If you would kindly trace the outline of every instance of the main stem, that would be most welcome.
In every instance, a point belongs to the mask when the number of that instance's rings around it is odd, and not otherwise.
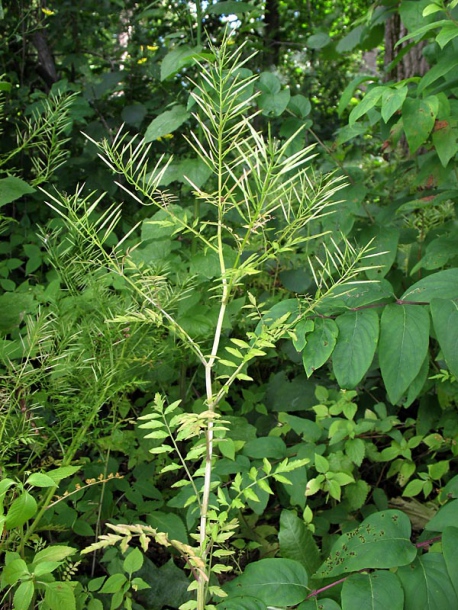
[[[213,414],[216,410],[220,398],[214,396],[212,378],[212,372],[216,360],[220,342],[224,318],[230,294],[230,290],[227,278],[226,267],[223,250],[223,242],[222,238],[224,214],[222,193],[223,189],[223,160],[224,156],[222,130],[223,121],[222,112],[223,105],[220,103],[220,115],[218,141],[219,152],[218,157],[218,208],[217,245],[222,286],[221,302],[211,352],[209,357],[205,364],[205,376],[206,394],[208,410]],[[208,550],[207,539],[207,524],[209,500],[211,488],[212,465],[214,436],[214,423],[210,415],[206,432],[206,442],[205,465],[200,522],[200,551],[203,561],[207,563]],[[207,565],[207,580],[201,575],[198,582],[197,595],[197,610],[205,610],[205,606],[208,580],[210,575],[210,565]],[[220,90],[220,100],[222,97],[222,90]]]

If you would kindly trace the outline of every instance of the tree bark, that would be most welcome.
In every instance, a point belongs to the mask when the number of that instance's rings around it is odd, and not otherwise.
[[[390,69],[390,65],[409,43],[409,40],[396,47],[397,42],[408,33],[398,13],[394,13],[387,21],[385,31],[385,55],[384,59],[385,77],[386,81],[393,80],[398,81],[415,76],[422,76],[428,71],[429,67],[422,53],[426,43],[425,41],[415,45]]]

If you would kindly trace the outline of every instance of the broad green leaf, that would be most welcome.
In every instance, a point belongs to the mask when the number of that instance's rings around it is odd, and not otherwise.
[[[270,94],[274,95],[280,92],[282,87],[280,79],[276,75],[271,72],[262,72],[259,77],[256,84],[259,89],[262,93]]]
[[[32,486],[39,487],[55,487],[55,481],[50,477],[46,474],[40,473],[33,473],[27,478],[26,483]]]
[[[51,573],[59,567],[63,563],[55,561],[43,561],[34,567],[33,572],[36,577]]]
[[[35,515],[37,510],[37,504],[35,499],[28,491],[23,491],[20,496],[13,501],[9,509],[6,517],[5,526],[7,530],[24,525],[27,521]]]
[[[364,82],[373,81],[375,77],[365,75],[363,76],[359,76],[352,80],[346,87],[341,95],[338,106],[338,115],[341,116],[348,105],[351,101],[354,95],[355,90]]]
[[[143,565],[144,557],[142,553],[138,548],[134,548],[126,557],[123,563],[123,567],[124,571],[128,573],[131,578],[133,573],[141,569],[142,565]]]
[[[379,319],[377,313],[371,309],[344,313],[336,319],[339,333],[332,357],[333,370],[340,387],[346,389],[353,389],[360,382],[372,363],[377,345],[379,332]]]
[[[299,117],[302,118],[306,118],[309,114],[311,110],[311,104],[308,98],[300,94],[291,97],[288,104],[288,109]]]
[[[47,584],[46,582],[45,601],[51,610],[72,610],[76,610],[76,604],[74,590],[72,584],[68,582],[52,582]]]
[[[436,41],[442,49],[452,40],[458,36],[458,27],[454,22],[450,22],[444,26],[436,37]]]
[[[181,518],[177,515],[173,513],[167,513],[160,511],[152,511],[146,518],[146,523],[161,532],[165,532],[168,536],[169,539],[177,540],[183,543],[188,543],[188,538],[185,526]]]
[[[267,607],[265,603],[259,599],[253,597],[247,596],[235,596],[237,597],[232,597],[220,603],[216,606],[217,610],[267,610]]]
[[[442,532],[447,527],[451,527],[456,526],[458,519],[458,498],[449,502],[439,509],[436,515],[426,524],[425,529],[429,531]]]
[[[221,1],[209,6],[206,11],[210,14],[221,15],[243,14],[247,12],[252,11],[254,7],[248,3],[242,1],[230,0],[224,0],[226,1]]]
[[[425,17],[440,11],[443,10],[443,7],[433,2],[433,3],[425,7],[422,13],[423,16]]]
[[[293,606],[305,600],[309,591],[307,587],[308,579],[306,570],[299,562],[288,559],[272,558],[267,558],[249,564],[241,575],[229,583],[224,588],[229,595],[245,595],[257,598],[270,606]]]
[[[394,114],[399,110],[400,110],[406,98],[408,90],[408,86],[403,86],[399,88],[388,88],[383,92],[382,99],[382,106],[381,113],[383,120],[387,123]]]
[[[127,579],[125,575],[121,573],[116,573],[108,577],[103,586],[100,590],[100,593],[109,593],[113,594],[121,590],[123,586],[127,581]]]
[[[411,565],[400,567],[397,573],[404,589],[405,599],[404,610],[450,610],[456,610],[458,606],[458,598],[449,577],[444,558],[440,553],[430,553],[418,557]]]
[[[59,562],[75,553],[77,549],[67,546],[62,546],[57,545],[53,546],[50,546],[36,553],[33,562],[35,565],[41,562],[47,562],[51,561],[55,562]]]
[[[341,595],[342,603],[342,610],[353,610],[357,608],[368,610],[403,610],[404,606],[404,593],[400,582],[396,575],[387,571],[376,571],[372,573],[353,574],[344,582]]]
[[[24,560],[20,558],[16,558],[11,561],[3,568],[2,575],[2,581],[7,585],[14,586],[20,579],[29,575],[29,570],[27,565]]]
[[[412,562],[417,553],[417,548],[410,542],[411,530],[410,521],[406,514],[397,510],[388,510],[370,515],[356,529],[341,536],[332,547],[331,554],[315,575],[320,578],[328,578],[365,569],[389,568],[406,565]]]
[[[296,610],[341,610],[341,606],[339,606],[337,602],[331,599],[327,598],[318,598],[318,596],[314,596],[313,598],[304,602],[298,606]]]
[[[287,450],[285,442],[281,438],[272,436],[261,437],[248,441],[243,448],[243,454],[253,459],[261,459],[265,457],[267,458],[280,460],[286,457]]]
[[[313,598],[304,602],[298,606],[296,610],[341,610],[341,606],[339,606],[337,602],[331,599],[327,598],[318,598],[318,596],[314,596]]]
[[[194,47],[184,45],[176,48],[169,52],[164,58],[161,65],[161,81],[165,80],[169,77],[177,73],[180,69],[189,64],[194,62],[197,57],[199,57],[202,49],[200,46]],[[169,132],[165,132],[163,135]],[[157,138],[151,138],[152,140]]]
[[[439,61],[432,67],[428,70],[419,83],[417,90],[419,94],[433,83],[450,72],[452,69],[456,68],[455,55],[455,50],[451,48],[440,55]]]
[[[454,158],[458,150],[458,144],[457,140],[458,136],[458,130],[451,126],[450,122],[444,121],[444,124],[440,128],[435,130],[432,135],[432,141],[443,167],[446,167],[451,159]]]
[[[211,169],[200,159],[194,159],[189,158],[179,161],[170,163],[161,178],[159,185],[162,186],[167,186],[175,181],[183,183],[187,185],[191,183],[199,188],[207,181],[211,174]]]
[[[71,476],[80,470],[82,468],[79,466],[64,466],[57,468],[47,472],[47,476],[51,478],[56,483],[54,484],[59,484],[61,480],[62,480]]]
[[[34,584],[33,580],[28,580],[21,583],[14,593],[13,601],[15,610],[29,610],[30,606],[34,593]]]
[[[391,284],[383,278],[380,282],[359,284],[355,286],[339,286],[334,290],[330,296],[323,299],[318,306],[317,311],[324,315],[334,315],[353,308],[361,308],[362,306],[383,301],[392,301],[394,294]]]
[[[396,258],[397,250],[400,234],[398,228],[375,225],[362,230],[360,239],[362,244],[370,244],[370,253],[372,256],[364,261],[365,267],[370,267],[366,272],[366,276],[371,280],[384,278],[391,268]]]
[[[365,30],[364,25],[359,25],[354,28],[345,36],[337,43],[336,49],[338,53],[345,53],[353,50],[360,42],[362,36]]]
[[[458,267],[452,269],[444,270],[430,275],[420,280],[404,292],[400,299],[403,301],[409,301],[430,303],[432,299],[436,298],[445,299],[458,299]]]
[[[10,176],[5,178],[0,179],[0,208],[18,199],[24,195],[34,193],[35,189],[31,187],[28,183],[17,177]]]
[[[419,372],[415,378],[409,386],[406,397],[402,402],[403,407],[406,408],[410,406],[419,395],[425,384],[427,380],[429,371],[429,353],[427,353],[424,360]]]
[[[319,32],[308,37],[306,41],[306,46],[312,49],[319,49],[323,48],[329,44],[332,40],[330,36],[325,32]]]
[[[371,488],[365,481],[360,479],[355,482],[350,484],[345,487],[345,499],[346,503],[352,511],[358,510],[365,505],[368,496]],[[359,440],[357,439],[351,439],[354,440]]]
[[[368,91],[361,101],[351,112],[349,116],[349,124],[352,125],[361,117],[364,115],[375,106],[377,105],[384,92],[386,88],[382,86],[376,86]]]
[[[441,348],[448,367],[452,374],[458,377],[458,306],[456,302],[452,300],[438,299],[432,299],[430,307],[435,333]]]
[[[390,400],[392,404],[397,404],[410,385],[418,375],[424,361],[429,346],[429,316],[427,311],[421,306],[391,304],[385,307],[381,320],[379,347],[379,360],[382,377]]]
[[[170,110],[168,110],[157,116],[149,125],[146,131],[144,139],[146,143],[153,141],[174,131],[180,127],[190,116],[185,107],[181,105],[176,105]]]
[[[284,89],[279,92],[274,94],[268,93],[263,93],[256,98],[260,109],[262,110],[262,114],[266,116],[277,117],[283,113],[287,107],[290,100],[290,89]]]
[[[321,428],[315,422],[303,417],[299,417],[285,413],[279,413],[279,422],[289,425],[295,433],[302,437],[306,442],[315,443],[319,440],[323,432]]]
[[[365,443],[362,439],[358,438],[354,438],[352,439],[348,439],[345,443],[345,452],[354,464],[361,466],[363,460],[365,455]]]
[[[312,373],[326,363],[333,351],[335,346],[338,334],[338,326],[332,319],[318,318],[315,321],[315,326],[314,331],[308,334],[307,338],[307,342],[302,354],[303,363],[307,376],[310,377]]]
[[[278,536],[281,557],[297,561],[303,565],[309,575],[312,575],[317,569],[321,563],[319,551],[311,532],[306,526],[303,520],[299,519],[294,512],[287,510],[283,510],[280,517],[280,528]]]
[[[402,109],[403,126],[411,154],[415,153],[427,140],[433,129],[439,106],[438,98],[434,96],[430,96],[424,99],[419,99],[407,98],[404,103]]]
[[[450,579],[457,595],[458,595],[458,527],[447,526],[449,527],[444,528],[442,535],[442,548],[445,562]]]
[[[137,128],[139,128],[148,111],[145,105],[140,103],[133,103],[135,104],[128,105],[123,108],[121,115],[122,121]]]

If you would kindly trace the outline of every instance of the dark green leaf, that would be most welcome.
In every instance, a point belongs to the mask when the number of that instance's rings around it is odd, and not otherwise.
[[[456,610],[458,606],[458,598],[449,577],[444,558],[440,553],[430,553],[419,557],[410,565],[399,568],[397,573],[403,587],[405,595],[405,601],[404,610],[450,610]]]
[[[451,527],[456,526],[458,517],[458,498],[449,502],[444,506],[440,508],[436,515],[429,521],[425,527],[427,531],[442,532],[447,527]]]
[[[403,610],[404,606],[404,593],[399,580],[396,575],[387,571],[376,571],[372,573],[353,574],[344,582],[342,590],[342,610],[353,610],[356,608],[367,610]]]
[[[243,448],[243,454],[253,459],[262,459],[263,457],[280,460],[286,457],[286,446],[284,442],[280,437],[268,436],[266,437],[262,437],[251,440],[246,443]]]
[[[427,311],[420,306],[404,305],[393,305],[386,306],[382,314],[379,347],[379,359],[381,372],[391,404],[397,404],[410,385],[418,375],[424,361],[429,346],[429,316]]]
[[[259,107],[262,111],[262,115],[275,117],[280,116],[286,109],[290,100],[290,89],[285,89],[274,94],[266,94],[262,93],[257,99]]]
[[[307,342],[303,352],[303,363],[307,376],[310,377],[314,371],[327,362],[333,352],[336,342],[338,334],[338,326],[333,320],[329,319],[317,318],[315,321],[315,326],[314,331],[307,335]]]
[[[262,601],[253,597],[245,596],[239,596],[235,597],[232,597],[228,599],[217,605],[217,610],[267,610],[266,604]]]
[[[436,129],[433,133],[432,138],[433,144],[435,147],[438,155],[443,167],[446,167],[451,159],[453,159],[458,151],[458,131],[456,127],[452,127],[449,122],[443,121],[447,124],[442,124],[439,129]]]
[[[352,125],[360,118],[377,105],[385,90],[385,87],[380,86],[376,86],[368,91],[361,101],[351,112],[349,118],[349,124]]]
[[[151,142],[176,130],[190,117],[190,113],[186,111],[185,107],[181,105],[176,105],[170,110],[164,112],[158,116],[151,122],[146,131],[144,140],[147,142]]]
[[[438,98],[433,95],[425,99],[421,99],[407,98],[403,105],[402,111],[403,125],[410,151],[413,154],[426,142],[434,126],[439,106]]]
[[[328,45],[332,40],[328,34],[324,32],[319,32],[308,37],[306,41],[306,46],[312,49],[320,49]]]
[[[408,90],[407,86],[403,86],[399,88],[387,88],[384,92],[382,98],[382,107],[381,114],[384,121],[388,122],[391,117],[399,110],[400,110],[403,104],[407,94]]]
[[[230,0],[224,0],[226,1],[221,1],[209,6],[206,11],[210,14],[220,15],[243,14],[253,10],[253,6],[248,3],[242,1]]]
[[[404,300],[429,303],[433,298],[448,299],[458,299],[458,268],[453,268],[432,274],[420,280],[404,292],[400,300]]]
[[[146,517],[146,523],[161,532],[164,532],[168,535],[169,539],[174,539],[184,543],[188,543],[188,538],[185,526],[181,518],[177,515],[173,513],[167,513],[160,511],[154,511]]]
[[[371,365],[377,345],[379,332],[379,319],[375,310],[367,309],[353,312],[348,312],[340,316],[336,320],[339,331],[337,342],[333,354],[333,370],[340,387],[347,389],[352,389],[359,383]]]
[[[34,193],[35,189],[31,187],[28,183],[17,177],[10,176],[6,178],[0,179],[0,208],[18,199],[24,195]]]
[[[287,510],[283,510],[280,517],[280,528],[278,536],[280,548],[280,552],[283,558],[291,559],[297,561],[303,565],[309,575],[312,575],[317,569],[321,563],[319,551],[312,534],[305,524],[294,512]]]
[[[341,610],[341,608],[336,601],[328,598],[322,598],[318,599],[318,596],[314,596],[313,598],[304,602],[298,606],[296,610]]]
[[[444,528],[442,535],[442,548],[445,562],[450,579],[457,595],[458,595],[458,527],[447,526],[449,527]]]
[[[343,534],[337,541],[332,548],[331,554],[318,571],[315,576],[322,578],[332,577],[365,569],[388,568],[405,565],[412,562],[417,553],[417,548],[410,542],[411,528],[410,520],[405,513],[395,510],[389,510],[370,515],[353,531]]]
[[[448,367],[452,374],[458,377],[458,306],[455,301],[442,299],[432,299],[430,306],[434,329]]]
[[[397,228],[374,225],[362,231],[361,236],[361,243],[370,244],[370,250],[371,258],[365,260],[365,266],[373,267],[365,272],[369,280],[384,278],[387,273],[388,273],[396,258],[397,249],[400,233]]]
[[[199,57],[202,47],[191,47],[184,45],[176,48],[169,52],[163,59],[161,67],[161,81],[165,80],[169,77],[175,74],[186,65],[195,62],[195,58]],[[165,132],[163,135],[169,132]],[[150,139],[156,139],[155,137]]]
[[[305,569],[299,562],[288,559],[266,558],[249,564],[242,575],[226,585],[225,589],[230,597],[244,595],[257,598],[270,606],[290,606],[298,604],[304,600],[308,593],[308,578]]]

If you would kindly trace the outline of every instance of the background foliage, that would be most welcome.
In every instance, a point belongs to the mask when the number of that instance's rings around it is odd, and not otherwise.
[[[29,2],[0,2],[2,138],[0,144],[1,261],[0,274],[1,339],[0,454],[1,600],[4,608],[193,608],[195,593],[187,587],[207,574],[206,607],[229,609],[370,607],[455,609],[458,605],[457,502],[458,253],[456,235],[458,116],[456,70],[458,2],[438,0],[355,2],[156,2],[146,5],[128,0]],[[253,155],[258,136],[236,148],[235,115],[227,122],[228,175],[222,184],[210,162],[212,113],[218,83],[226,82],[228,100],[240,100],[240,117],[284,159],[301,160],[309,182],[294,187],[329,203],[302,228],[301,239],[286,246],[278,236],[295,223],[276,206],[293,181],[290,165],[275,183]],[[196,499],[202,491],[203,439],[214,424],[206,415],[213,395],[220,419],[212,470],[208,538],[199,551]],[[246,84],[240,93],[222,71],[211,86],[201,76],[216,62],[221,43],[229,52],[242,49],[235,77]],[[221,259],[230,269],[242,269],[229,298],[221,287]],[[264,202],[248,221],[233,202],[243,199]],[[347,272],[360,251],[366,252],[356,277]],[[223,227],[219,247],[213,248],[215,227]],[[214,353],[216,328],[221,329],[220,348]],[[208,394],[209,364],[215,376]],[[251,243],[241,238],[248,225]]]

